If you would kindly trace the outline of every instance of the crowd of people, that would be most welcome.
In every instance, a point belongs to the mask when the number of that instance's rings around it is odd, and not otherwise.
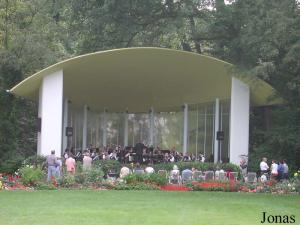
[[[169,162],[192,161],[196,161],[205,162],[205,157],[201,154],[197,155],[191,154],[184,154],[177,151],[174,147],[169,150],[163,150],[158,147],[154,148],[152,147],[148,147],[141,143],[137,143],[134,147],[129,146],[123,148],[122,146],[106,147],[102,148],[104,149],[95,148],[91,146],[84,152],[88,151],[92,160],[118,160],[121,164],[135,163],[146,164],[150,163],[154,164],[155,163]],[[73,148],[69,149],[66,149],[64,155],[65,159],[69,155],[73,155],[76,161],[82,161],[84,157],[83,151],[78,151],[76,154]]]
[[[83,170],[87,170],[91,168],[92,162],[96,160],[118,160],[122,164],[127,164],[134,163],[137,165],[150,165],[156,163],[161,163],[187,161],[196,161],[205,162],[205,157],[201,154],[197,157],[193,154],[184,154],[177,151],[174,147],[170,150],[162,150],[158,147],[156,148],[148,147],[141,143],[137,143],[134,147],[128,147],[122,148],[121,146],[117,146],[105,148],[101,150],[98,148],[94,148],[91,146],[84,151],[78,151],[75,155],[74,149],[66,149],[64,153],[62,158],[56,158],[54,149],[51,151],[51,155],[47,156],[46,162],[48,169],[48,173],[47,180],[50,181],[52,177],[60,177],[63,168],[70,174],[75,174],[76,168],[76,162],[80,161],[82,164]],[[144,171],[152,171],[154,168],[147,167]]]
[[[63,169],[64,164],[65,166],[66,171],[68,174],[72,174],[74,175],[76,171],[76,161],[73,155],[74,154],[64,154],[64,158],[57,158],[55,154],[55,150],[51,150],[51,155],[47,156],[46,161],[47,166],[48,170],[47,179],[48,183],[51,179],[51,177],[60,177]],[[90,157],[90,153],[86,150],[83,155],[82,162],[82,169],[85,171],[90,169],[92,165],[92,160],[94,160]]]
[[[280,181],[286,179],[288,179],[289,168],[287,164],[286,160],[281,160],[277,162],[278,161],[274,160],[271,161],[271,165],[269,166],[267,162],[267,158],[264,157],[260,163],[260,170],[261,180],[263,181],[269,179],[271,179]]]

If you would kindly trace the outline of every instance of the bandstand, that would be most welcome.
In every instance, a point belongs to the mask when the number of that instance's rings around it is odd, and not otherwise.
[[[236,75],[232,65],[218,59],[189,52],[159,48],[127,48],[98,52],[75,57],[58,63],[40,71],[24,80],[10,90],[13,94],[39,103],[38,111],[39,125],[37,152],[41,155],[48,155],[52,149],[56,150],[57,155],[61,155],[64,149],[73,147],[77,150],[85,149],[89,146],[103,147],[112,144],[124,146],[133,145],[138,142],[142,142],[149,146],[159,146],[163,149],[170,149],[174,147],[183,153],[192,152],[196,154],[203,154],[207,157],[213,157],[214,162],[227,161],[238,164],[240,155],[248,155],[249,131],[249,107],[254,106],[260,106],[274,104],[268,99],[275,93],[271,86],[260,80],[251,80]]]

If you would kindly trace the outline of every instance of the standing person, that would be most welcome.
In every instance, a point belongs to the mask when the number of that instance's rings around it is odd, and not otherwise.
[[[56,176],[57,172],[56,168],[58,165],[59,164],[55,155],[55,150],[51,150],[51,155],[47,156],[46,161],[48,169],[47,181],[49,182],[52,179],[50,178]]]
[[[62,158],[58,158],[57,161],[56,172],[56,176],[59,178],[61,176],[62,168]]]
[[[273,179],[277,179],[278,173],[278,165],[275,160],[272,160],[271,169],[271,176]]]
[[[283,169],[284,167],[283,174],[283,179],[288,179],[289,175],[288,176],[289,170],[289,168],[286,162],[286,160],[283,160]]]
[[[279,161],[277,172],[278,170],[278,173],[277,180],[280,181],[283,179],[284,168],[283,164],[283,160],[281,161]]]
[[[262,176],[264,173],[268,173],[269,169],[269,167],[267,163],[267,158],[263,157],[261,162],[260,163],[260,171]]]
[[[67,172],[70,174],[75,174],[76,163],[74,157],[73,159],[72,154],[69,154],[68,158],[65,163],[67,168]]]
[[[243,177],[246,177],[247,173],[247,162],[245,158],[242,158],[240,162],[240,168],[242,172]]]
[[[86,171],[91,169],[92,163],[92,158],[91,158],[89,153],[87,152],[85,152],[83,159],[83,170]]]

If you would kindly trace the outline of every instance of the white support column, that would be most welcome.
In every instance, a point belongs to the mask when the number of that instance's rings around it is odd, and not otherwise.
[[[62,139],[63,101],[63,72],[64,71],[60,70],[44,77],[40,88],[39,97],[39,116],[41,119],[41,131],[38,135],[38,154],[46,156],[51,154],[51,150],[55,150],[57,156],[61,156],[62,152]]]
[[[236,78],[232,78],[231,93],[231,99],[230,122],[230,162],[239,165],[240,161],[240,155],[248,155],[249,135],[249,115],[250,99],[250,95],[249,86]]]
[[[68,137],[66,135],[66,129],[68,126],[68,101],[69,103],[68,99],[65,99],[64,102],[63,119],[63,128],[62,132],[63,140],[63,145],[62,149],[64,152],[67,147],[68,143]]]
[[[196,110],[197,110],[196,113],[196,147],[195,145],[196,149],[196,158],[198,158],[198,137],[199,133],[198,135],[199,131],[199,109],[198,104]]]
[[[127,110],[124,114],[124,147],[128,146],[128,113]]]
[[[154,146],[154,109],[152,106],[149,113],[150,129],[149,138],[149,142],[150,146]]]
[[[107,114],[107,110],[105,109],[104,108],[103,117],[103,122],[102,126],[103,132],[103,146],[106,147],[107,145],[107,120],[106,116],[107,118],[106,112]]]
[[[218,162],[219,154],[219,141],[217,139],[217,133],[219,130],[219,100],[218,97],[215,101],[215,114],[214,131],[214,163],[217,163]]]
[[[86,105],[84,105],[83,112],[83,129],[82,136],[83,134],[82,139],[82,149],[83,151],[86,150],[87,146],[87,123],[88,117],[87,119],[88,115],[87,116],[88,112],[88,106]]]
[[[184,106],[184,122],[183,137],[183,152],[184,154],[187,153],[188,137],[188,104],[185,103]]]
[[[38,121],[39,119],[38,124],[39,122],[38,126],[39,128],[37,136],[37,155],[42,155],[41,144],[41,127],[42,123],[41,125],[42,111],[42,101],[43,97],[42,99],[43,93],[43,84],[42,84],[39,89],[39,98],[38,115]]]

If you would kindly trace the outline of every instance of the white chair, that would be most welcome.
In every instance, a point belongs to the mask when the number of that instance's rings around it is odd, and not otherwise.
[[[172,170],[170,173],[169,179],[169,183],[176,184],[180,184],[181,182],[181,178],[179,170],[178,171]]]
[[[214,180],[214,171],[205,171],[204,176],[204,180]]]
[[[254,172],[248,172],[247,176],[245,178],[245,182],[248,183],[256,183],[257,181],[256,173]]]
[[[193,180],[196,181],[203,181],[204,179],[204,177],[202,171],[195,171],[193,175]]]

